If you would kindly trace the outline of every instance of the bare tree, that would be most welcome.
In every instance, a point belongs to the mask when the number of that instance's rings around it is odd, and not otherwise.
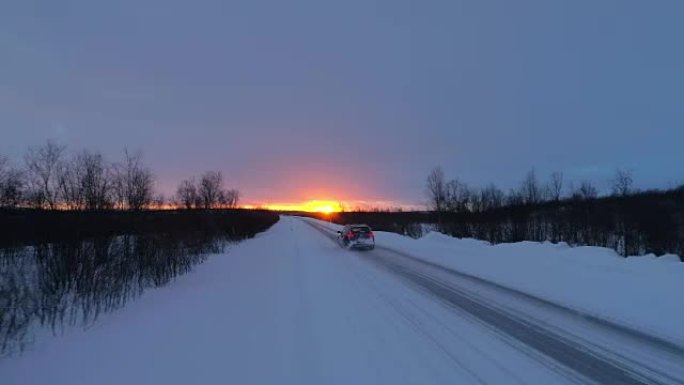
[[[220,198],[220,206],[228,208],[236,208],[238,205],[240,195],[238,190],[233,189],[229,189],[222,192]]]
[[[623,169],[616,170],[612,188],[613,195],[620,196],[625,196],[629,195],[632,191],[633,179],[631,171]]]
[[[59,195],[62,201],[67,209],[76,210],[84,209],[85,207],[84,193],[82,184],[82,180],[84,176],[83,164],[79,160],[78,156],[74,156],[73,158],[61,162],[57,171],[57,179]]]
[[[86,209],[91,210],[99,210],[111,207],[111,174],[101,154],[84,151],[77,156],[77,162],[82,172],[80,182]]]
[[[520,187],[520,194],[525,204],[532,205],[540,203],[542,200],[542,195],[538,180],[537,179],[534,169],[528,172]]]
[[[556,202],[560,201],[561,196],[563,187],[563,179],[564,177],[562,172],[553,172],[551,175],[551,179],[548,188],[548,193],[550,199]]]
[[[445,210],[451,212],[466,212],[470,210],[471,198],[471,190],[466,184],[461,182],[456,179],[454,179],[445,184]]]
[[[198,201],[198,194],[196,184],[193,178],[192,179],[184,180],[179,184],[176,195],[178,201],[184,208],[189,209],[195,208]]]
[[[52,141],[48,141],[45,145],[38,147],[30,147],[25,157],[29,187],[33,205],[37,207],[54,209],[57,205],[57,195],[58,187],[55,175],[65,150],[64,146],[59,145]]]
[[[112,192],[113,206],[117,209],[124,210],[128,208],[127,201],[127,174],[125,165],[116,163],[111,166],[112,176]]]
[[[473,212],[483,212],[484,210],[485,203],[482,198],[481,189],[475,188],[477,187],[473,187],[468,189],[469,200],[469,204],[468,209]]]
[[[426,187],[428,198],[428,205],[430,209],[439,213],[446,210],[446,205],[447,195],[445,177],[441,167],[436,167],[429,174],[426,181]]]
[[[573,198],[577,200],[587,200],[594,199],[598,197],[598,191],[590,182],[585,180],[581,184],[579,188],[573,193]]]
[[[23,174],[20,170],[12,166],[6,158],[0,155],[0,207],[16,207],[20,204],[22,197],[24,185]]]
[[[504,200],[504,192],[498,188],[493,183],[484,188],[480,190],[480,199],[482,206],[482,210],[486,211],[499,208],[503,206]]]
[[[128,150],[125,150],[124,179],[123,183],[125,194],[126,205],[128,209],[139,211],[150,205],[153,199],[153,176],[151,171],[142,165],[142,157],[141,153],[131,155]]]
[[[217,172],[209,171],[202,175],[198,188],[198,194],[202,207],[206,209],[209,209],[217,207],[219,203],[219,199],[221,195],[223,183],[223,178],[221,172]]]
[[[525,198],[522,194],[522,193],[514,189],[510,189],[505,199],[505,205],[510,206],[516,206],[523,205],[525,202]]]
[[[6,180],[9,173],[9,163],[8,159],[4,156],[0,154],[0,207],[6,206],[3,201],[2,196],[2,192],[5,188]]]

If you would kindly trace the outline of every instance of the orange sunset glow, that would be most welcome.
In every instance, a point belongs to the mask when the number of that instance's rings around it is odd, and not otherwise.
[[[244,205],[243,208],[258,208],[279,211],[299,211],[308,212],[331,213],[342,211],[342,207],[339,201],[323,200],[312,200],[299,203],[270,203],[255,205]]]

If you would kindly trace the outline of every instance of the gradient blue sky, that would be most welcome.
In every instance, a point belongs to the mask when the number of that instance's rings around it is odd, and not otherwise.
[[[25,148],[53,137],[73,149],[94,148],[114,160],[124,147],[142,150],[158,177],[160,189],[170,194],[178,180],[209,169],[222,170],[229,184],[240,188],[247,201],[296,201],[318,198],[419,203],[424,200],[424,177],[434,165],[442,165],[447,174],[476,185],[494,182],[505,188],[514,187],[533,166],[541,177],[560,169],[568,180],[590,179],[605,189],[616,167],[632,168],[639,187],[665,187],[684,178],[684,2],[676,0],[511,1],[507,0],[393,1],[307,1],[47,0],[4,0],[0,4],[0,152],[19,159]]]

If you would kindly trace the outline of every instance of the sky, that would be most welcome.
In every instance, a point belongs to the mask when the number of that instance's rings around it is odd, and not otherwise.
[[[421,205],[425,200],[424,179],[432,168],[440,165],[447,175],[476,186],[493,182],[505,189],[516,187],[530,168],[542,179],[554,171],[563,171],[567,182],[587,179],[606,190],[616,168],[632,169],[637,188],[669,187],[684,180],[684,2],[677,0],[556,0],[385,1],[265,0],[117,0],[5,0],[0,3],[0,153],[19,160],[27,147],[55,139],[74,151],[85,148],[102,152],[109,159],[121,158],[123,148],[141,150],[156,175],[159,190],[171,195],[179,181],[208,170],[221,170],[229,186],[241,189],[244,203],[291,202],[319,199],[385,205]]]

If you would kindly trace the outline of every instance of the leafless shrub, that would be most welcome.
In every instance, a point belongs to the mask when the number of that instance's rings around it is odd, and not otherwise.
[[[562,193],[563,185],[563,179],[564,177],[562,172],[552,172],[549,184],[547,187],[547,192],[549,200],[556,202],[560,201]]]
[[[451,212],[466,212],[470,210],[471,198],[471,191],[467,185],[455,179],[453,179],[446,184],[446,211]]]
[[[504,204],[505,195],[503,191],[499,189],[496,185],[491,184],[484,188],[480,192],[480,199],[482,206],[482,211],[486,211],[499,208]]]
[[[534,170],[530,170],[527,174],[521,185],[520,190],[520,194],[523,200],[523,204],[533,205],[542,202],[542,191],[540,187]]]
[[[429,174],[426,181],[426,188],[428,200],[428,206],[434,211],[440,213],[446,211],[447,193],[447,189],[443,170],[439,167],[435,167]]]
[[[21,203],[25,183],[22,171],[12,166],[6,157],[0,156],[0,207],[17,207]]]
[[[615,177],[613,181],[612,191],[614,196],[626,196],[632,193],[632,189],[633,181],[632,172],[628,170],[622,169],[618,169],[615,173]]]
[[[28,186],[29,192],[27,196],[30,198],[30,204],[38,208],[47,208],[54,209],[57,205],[57,198],[58,186],[56,173],[62,159],[65,150],[64,146],[59,145],[52,141],[48,141],[45,145],[38,147],[31,147],[26,154],[25,158]]]
[[[228,208],[237,208],[240,196],[239,191],[234,189],[230,189],[221,192],[220,201],[220,206]]]
[[[84,192],[82,186],[82,181],[84,173],[83,166],[78,160],[79,159],[75,156],[70,159],[61,162],[57,171],[58,190],[60,198],[66,209],[77,210],[81,210],[85,208]]]
[[[101,154],[90,152],[86,150],[79,154],[75,159],[77,169],[81,170],[80,181],[80,186],[86,210],[100,210],[112,207],[111,199],[112,183],[111,171],[106,164]]]
[[[199,200],[197,190],[196,184],[194,179],[190,179],[184,180],[178,186],[176,194],[176,198],[181,205],[186,209],[192,209],[197,207],[196,205]]]
[[[141,153],[131,154],[128,150],[124,150],[125,159],[123,164],[113,166],[113,190],[117,204],[122,209],[127,209],[139,211],[147,207],[152,203],[153,197],[153,185],[154,179],[151,171],[142,165],[142,157]]]
[[[218,207],[221,195],[223,183],[223,177],[221,172],[208,171],[201,177],[198,188],[198,194],[203,208],[208,209]]]
[[[588,181],[583,181],[580,186],[573,194],[573,199],[578,200],[587,200],[594,199],[598,197],[598,192],[596,188]]]

